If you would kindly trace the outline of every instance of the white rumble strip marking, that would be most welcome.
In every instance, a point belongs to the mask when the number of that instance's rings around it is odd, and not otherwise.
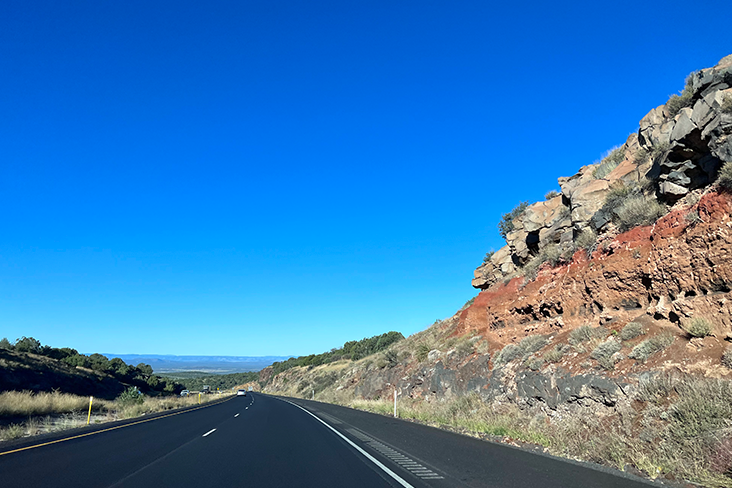
[[[215,429],[213,429],[208,432],[204,434],[203,433],[203,437],[205,437],[216,431],[217,429],[213,428]]]
[[[355,429],[345,429],[351,434],[363,442],[376,451],[384,455],[406,470],[422,479],[435,479],[443,479],[445,478],[403,454],[368,436]]]
[[[234,415],[235,418],[239,416],[241,414],[238,413]]]

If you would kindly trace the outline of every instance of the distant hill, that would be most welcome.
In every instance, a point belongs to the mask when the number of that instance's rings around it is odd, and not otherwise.
[[[118,357],[129,364],[146,363],[153,367],[154,373],[169,373],[187,371],[194,371],[205,373],[226,374],[243,372],[258,371],[275,362],[286,360],[292,356],[263,356],[259,357],[241,356],[199,356],[140,354],[104,354],[110,357]]]

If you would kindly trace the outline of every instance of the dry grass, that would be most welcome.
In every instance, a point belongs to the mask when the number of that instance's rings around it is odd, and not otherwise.
[[[0,393],[0,417],[29,417],[26,422],[11,424],[4,428],[0,428],[0,440],[10,440],[29,435],[79,427],[86,424],[89,404],[89,397],[56,392],[47,393],[19,392],[11,391]],[[129,405],[122,402],[94,399],[92,406],[92,414],[96,422],[133,418],[139,416],[198,404],[199,400],[198,396],[181,397],[175,396],[145,397],[142,404]],[[222,395],[202,395],[200,400],[202,404],[221,399],[229,394]]]
[[[601,417],[579,413],[548,417],[538,411],[519,408],[512,404],[494,405],[485,402],[475,393],[454,399],[428,402],[420,399],[400,398],[398,402],[398,416],[435,426],[481,435],[496,436],[543,446],[552,454],[595,462],[623,470],[628,466],[633,466],[651,477],[665,476],[679,480],[688,480],[710,487],[732,487],[732,391],[732,382],[686,376],[657,375],[641,381],[634,399],[641,405],[637,408],[621,407],[613,415]],[[349,399],[344,392],[333,393],[326,401],[389,416],[393,415],[393,404],[390,399],[380,400]]]

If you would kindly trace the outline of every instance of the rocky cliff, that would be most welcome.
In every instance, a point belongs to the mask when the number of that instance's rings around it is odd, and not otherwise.
[[[673,419],[691,389],[671,386],[648,386],[653,378],[666,378],[670,372],[717,379],[732,379],[732,297],[732,75],[732,54],[713,67],[690,74],[684,91],[644,117],[636,134],[598,163],[586,166],[573,176],[559,179],[561,193],[519,209],[502,223],[507,244],[475,270],[473,284],[481,292],[453,316],[394,345],[388,352],[355,362],[343,361],[314,368],[296,368],[274,376],[267,370],[261,372],[267,391],[351,404],[357,399],[389,398],[395,390],[415,408],[420,404],[438,404],[462,398],[480,398],[471,411],[489,411],[484,418],[508,404],[528,413],[527,426],[544,414],[556,428],[572,414],[601,419],[605,429],[617,424],[618,442],[639,455],[638,436],[645,438],[656,462],[673,465],[669,452],[681,452],[704,437],[703,467],[642,467],[643,462],[620,456],[649,475],[666,469],[669,475],[704,480],[714,470],[732,473],[732,436],[720,442],[722,426],[732,422],[732,413],[714,412],[714,429],[679,437],[672,429],[692,421]],[[700,403],[728,405],[732,399],[732,387],[714,386],[715,394]],[[586,453],[580,442],[576,448],[559,448],[564,455]],[[615,454],[605,452],[588,454],[605,463]],[[725,461],[710,468],[720,455]],[[662,399],[649,391],[664,391]]]

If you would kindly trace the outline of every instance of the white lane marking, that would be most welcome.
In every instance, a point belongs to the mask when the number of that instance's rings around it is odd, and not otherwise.
[[[203,433],[203,437],[205,437],[216,431],[217,429],[213,428],[215,429],[213,429],[208,432],[204,434]]]
[[[245,410],[249,408],[248,405],[246,408],[245,406]]]
[[[413,486],[388,468],[349,439],[315,415],[302,407],[286,400],[282,400],[299,408],[320,422],[336,434],[368,459],[379,467],[401,485],[406,488],[414,488]]]
[[[238,413],[234,415],[235,418],[239,416],[241,414]]]

